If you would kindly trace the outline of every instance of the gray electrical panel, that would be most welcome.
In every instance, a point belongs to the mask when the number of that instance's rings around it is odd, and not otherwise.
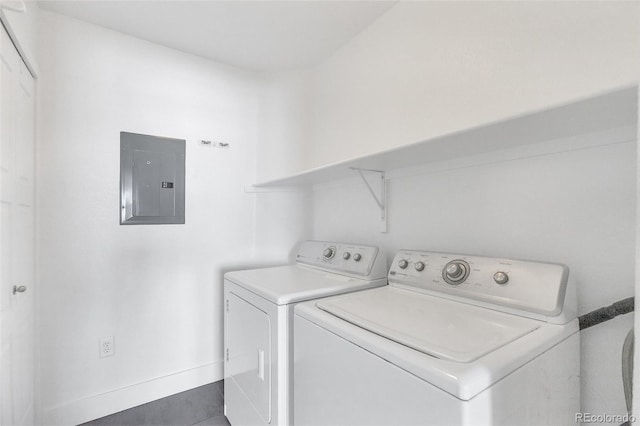
[[[137,224],[185,224],[185,140],[160,137],[124,132],[120,132],[120,185],[121,189],[120,200],[120,224],[124,225]]]

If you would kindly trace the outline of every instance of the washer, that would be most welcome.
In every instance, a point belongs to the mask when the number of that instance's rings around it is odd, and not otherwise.
[[[568,269],[564,265],[410,250],[402,250],[396,255],[389,272],[389,286],[301,304],[295,307],[294,324],[294,417],[297,425],[573,425],[580,410],[580,347],[574,285],[568,283]]]
[[[377,247],[353,244],[313,241],[306,241],[299,246],[295,265],[231,272],[225,274],[224,286],[225,300],[224,324],[225,330],[224,394],[225,414],[232,425],[292,425],[292,405],[291,401],[293,336],[293,309],[297,302],[387,285],[387,266],[385,256]]]

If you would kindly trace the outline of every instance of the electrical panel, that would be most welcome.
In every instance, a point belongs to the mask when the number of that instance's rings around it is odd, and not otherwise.
[[[185,224],[185,140],[161,137],[125,132],[120,132],[120,185],[121,189],[120,202],[120,225],[147,224]]]

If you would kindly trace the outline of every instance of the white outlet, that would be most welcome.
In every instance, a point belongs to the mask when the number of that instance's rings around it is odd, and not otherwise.
[[[115,355],[115,351],[114,336],[107,336],[109,337],[104,337],[100,339],[99,344],[99,358],[109,357]]]

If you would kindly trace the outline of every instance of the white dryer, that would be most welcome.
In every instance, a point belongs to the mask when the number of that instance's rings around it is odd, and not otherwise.
[[[387,267],[385,255],[376,247],[352,244],[312,241],[306,241],[298,248],[295,265],[230,272],[225,275],[224,285],[225,301],[224,321],[225,333],[224,394],[225,414],[232,425],[292,425],[292,395],[293,309],[297,302],[387,285]]]
[[[568,269],[563,265],[419,251],[402,250],[396,255],[389,272],[389,286],[296,305],[294,318],[294,417],[297,425],[573,425],[580,408],[580,350],[574,286],[568,284]]]

